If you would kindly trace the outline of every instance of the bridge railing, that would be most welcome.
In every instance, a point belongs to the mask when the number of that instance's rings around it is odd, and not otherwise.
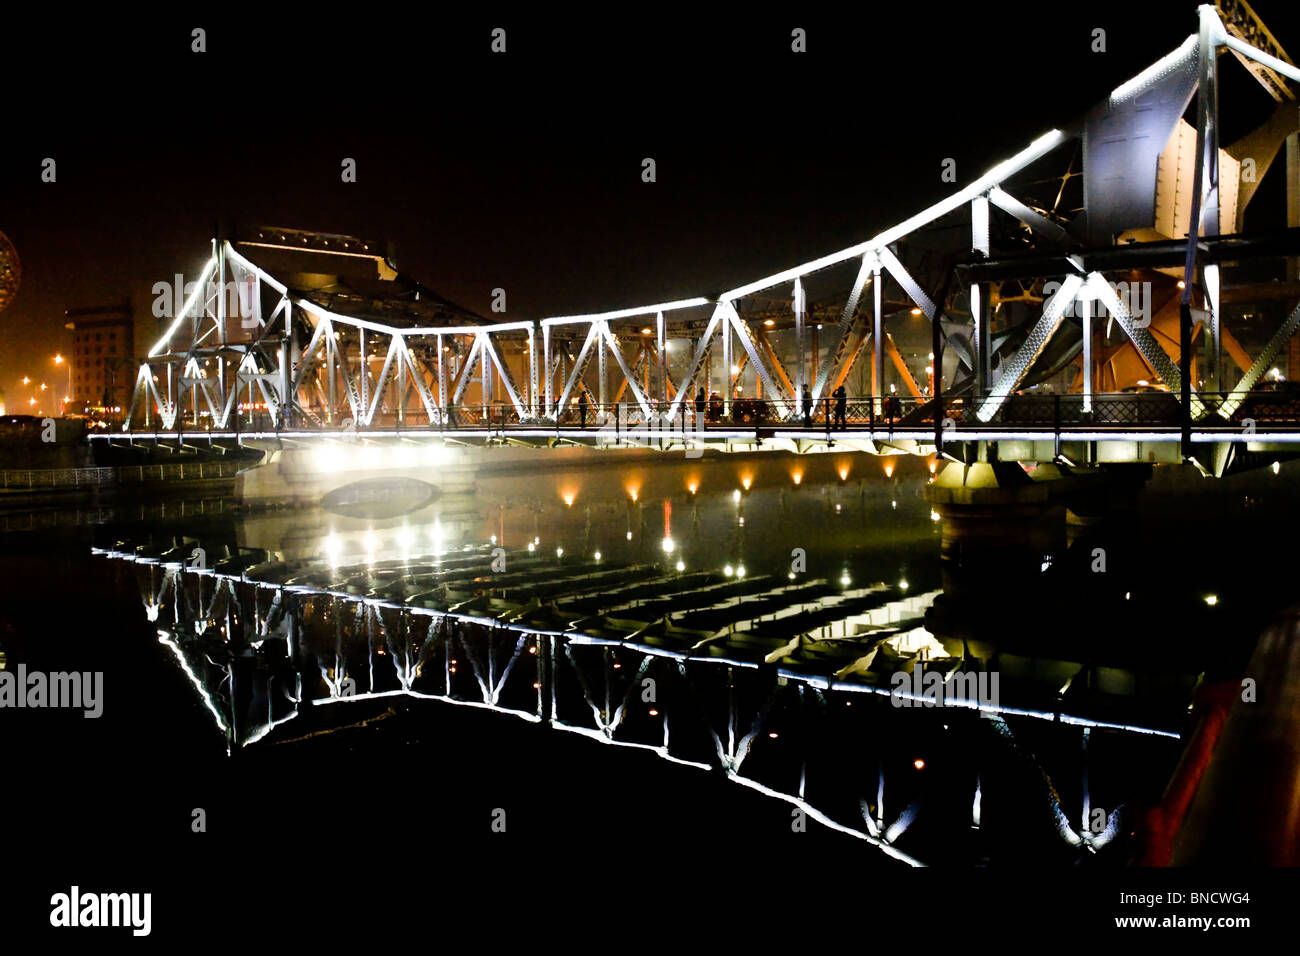
[[[0,470],[0,489],[15,491],[39,491],[43,489],[61,489],[155,482],[229,478],[234,476],[241,467],[240,463],[232,461],[209,461],[160,464],[81,468]]]
[[[670,407],[651,402],[648,412],[638,402],[596,403],[573,402],[549,416],[521,415],[512,403],[454,405],[438,410],[431,425],[425,410],[380,408],[369,425],[356,430],[431,431],[529,429],[609,429],[616,432],[644,427],[649,421],[662,428],[690,430],[731,430],[756,427],[820,430],[937,429],[995,431],[1041,430],[1045,433],[1138,429],[1176,429],[1183,423],[1179,396],[1165,390],[1152,389],[1090,395],[1022,393],[1009,395],[984,421],[977,414],[984,400],[966,395],[940,398],[892,395],[871,399],[822,397],[802,411],[792,411],[788,402],[738,397],[726,405],[716,397],[699,406],[683,401],[670,422],[666,417]],[[1243,429],[1255,425],[1275,430],[1300,429],[1300,388],[1292,389],[1288,383],[1244,393],[1198,392],[1197,428]],[[235,430],[264,433],[285,430],[349,431],[351,423],[330,423],[311,410],[295,415],[292,425],[277,425],[267,416],[243,416]],[[152,434],[201,434],[212,426],[201,418],[197,425],[187,416],[172,430]],[[1224,407],[1230,414],[1217,414]]]

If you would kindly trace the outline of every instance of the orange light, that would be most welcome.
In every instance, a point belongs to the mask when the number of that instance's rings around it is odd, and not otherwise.
[[[928,460],[928,468],[931,475],[935,474],[937,467],[937,461],[934,457]]]
[[[565,502],[566,506],[571,507],[576,499],[576,489],[561,489],[561,499]]]
[[[1181,290],[1185,289],[1186,285],[1184,280],[1179,280],[1177,284],[1177,288]]]
[[[846,460],[841,460],[837,465],[837,472],[841,481],[846,481],[850,472],[850,463]]]
[[[64,359],[61,354],[56,354],[53,360],[56,365],[63,363]]]
[[[741,483],[744,490],[748,491],[752,485],[753,477],[751,473],[743,473],[741,476]]]
[[[652,328],[646,327],[641,330],[641,335],[648,335],[652,334]]]
[[[775,321],[769,318],[764,321],[765,327],[772,327],[775,325]]]
[[[651,716],[658,716],[659,712],[656,708],[652,708],[647,712]]]
[[[918,770],[922,770],[925,766],[925,762],[922,758],[918,758],[913,761],[913,766]]]
[[[693,495],[697,492],[699,486],[698,479],[691,477],[693,478],[688,479],[687,486],[688,492]]]
[[[885,475],[887,478],[892,477],[895,467],[895,463],[891,460],[886,459],[883,466]]]
[[[635,485],[627,485],[626,489],[631,499],[634,503],[638,500],[639,490],[639,486]]]
[[[922,310],[918,307],[911,308],[911,315],[918,316],[922,314]]]
[[[796,470],[791,473],[792,482],[797,486],[800,485],[803,477],[803,470]]]

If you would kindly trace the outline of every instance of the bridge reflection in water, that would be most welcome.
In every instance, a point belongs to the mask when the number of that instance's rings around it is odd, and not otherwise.
[[[445,547],[419,556],[383,551],[384,541],[325,544],[326,557],[299,557],[246,547],[201,569],[188,567],[196,546],[215,557],[222,546],[194,539],[174,547],[117,545],[101,550],[112,559],[134,561],[147,616],[206,706],[232,752],[260,741],[293,740],[390,705],[424,713],[423,700],[484,709],[707,771],[791,805],[791,811],[910,864],[971,863],[1025,856],[1067,864],[1094,856],[1121,862],[1129,852],[1133,779],[1146,773],[1158,786],[1176,759],[1192,674],[1179,682],[1159,716],[1136,698],[1077,692],[1094,684],[1092,668],[1041,658],[999,659],[975,640],[937,636],[925,627],[938,592],[905,582],[864,584],[843,578],[747,573],[743,564],[708,570],[688,569],[667,554],[657,563],[587,550],[579,556],[531,547],[506,551],[487,541],[455,548],[462,536],[449,510],[419,541],[446,534]],[[916,667],[950,680],[954,672],[1002,670],[999,700],[901,708],[890,696],[894,674]]]

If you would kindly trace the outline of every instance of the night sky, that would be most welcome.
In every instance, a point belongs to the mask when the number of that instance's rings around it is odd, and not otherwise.
[[[1196,28],[1195,2],[1087,4],[860,5],[855,12],[800,4],[724,20],[696,9],[623,4],[586,17],[486,11],[471,17],[377,7],[298,20],[267,18],[255,5],[215,18],[185,14],[133,23],[50,17],[0,35],[9,83],[0,136],[0,226],[20,252],[24,277],[17,299],[1,317],[0,381],[15,411],[23,374],[57,380],[49,357],[67,347],[63,310],[133,297],[138,318],[136,351],[146,350],[153,283],[198,273],[215,223],[282,225],[393,241],[400,268],[454,301],[486,314],[494,286],[507,289],[510,319],[607,309],[715,292],[863,240],[970,181],[1048,129],[1059,126],[1179,43]],[[1261,0],[1254,6],[1293,56],[1300,56],[1292,2]],[[957,186],[939,181],[942,158],[957,159]],[[808,53],[790,53],[792,28],[807,29]],[[507,54],[490,53],[490,31],[507,29]],[[207,53],[189,52],[194,26],[207,29]],[[357,159],[358,182],[340,182],[342,158]],[[57,183],[40,182],[41,161],[57,160]],[[1095,27],[1107,29],[1107,53],[1089,50]],[[640,181],[644,157],[657,160],[657,183]],[[1258,91],[1249,94],[1264,111],[1270,102]]]

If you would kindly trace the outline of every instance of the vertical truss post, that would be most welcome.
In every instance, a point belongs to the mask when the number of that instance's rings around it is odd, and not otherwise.
[[[704,381],[703,386],[705,391],[706,401],[706,410],[708,407],[707,403],[711,398],[713,388],[713,352],[711,347],[706,350],[703,358],[704,364]],[[707,336],[704,341],[707,343]]]
[[[337,421],[336,355],[337,349],[337,341],[336,334],[331,324],[329,324],[327,333],[328,339],[326,343],[326,356],[328,383],[327,396],[327,422],[332,425]],[[328,320],[320,319],[324,322]]]
[[[480,332],[478,335],[480,343],[479,355],[480,363],[481,400],[484,407],[484,414],[490,427],[491,421],[491,402],[492,382],[491,378],[492,368],[489,358],[487,344],[484,340],[487,333]]]
[[[291,394],[293,341],[292,305],[286,298],[284,312],[284,325],[283,340],[280,351],[281,357],[280,377],[281,381],[280,410],[279,422],[283,428],[291,423],[292,407],[295,397]]]
[[[974,395],[983,397],[989,387],[992,366],[989,350],[990,339],[988,326],[989,318],[985,310],[988,290],[987,284],[973,283],[970,292],[970,301],[973,324],[972,346],[974,353]],[[972,252],[985,259],[990,255],[989,202],[986,196],[980,195],[971,201]]]
[[[446,365],[443,341],[443,336],[439,334],[436,341],[437,357],[438,395],[440,421],[442,416],[446,414],[447,400],[446,377]]]
[[[602,414],[605,410],[604,406],[608,404],[607,385],[606,347],[602,339],[600,328],[595,328],[598,341],[597,360],[598,390],[598,401],[602,408]],[[594,327],[598,320],[593,320]]]
[[[1199,7],[1197,140],[1191,204],[1189,219],[1180,310],[1180,355],[1179,360],[1182,438],[1182,456],[1191,458],[1191,327],[1192,321],[1191,298],[1199,256],[1199,238],[1203,225],[1207,234],[1217,234],[1219,215],[1217,129],[1217,45],[1220,23],[1213,7],[1206,5]],[[1213,373],[1217,380],[1218,372],[1216,367]]]
[[[725,385],[723,397],[723,406],[722,410],[724,415],[730,415],[733,385],[732,376],[733,361],[732,356],[730,323],[724,319],[719,330],[722,337],[722,347],[723,381]]]
[[[366,331],[363,326],[359,331],[360,357],[360,399],[361,413],[365,412],[369,407],[368,391],[369,387],[369,368],[366,341]],[[364,423],[354,420],[354,425],[359,426]]]
[[[173,423],[179,420],[179,410],[180,406],[175,394],[175,362],[169,360],[166,365],[167,375],[167,397],[168,411],[173,417]]]
[[[1206,304],[1208,310],[1212,341],[1213,362],[1212,375],[1209,379],[1209,390],[1217,392],[1224,390],[1222,358],[1222,328],[1220,306],[1220,273],[1218,264],[1213,263],[1204,265],[1202,272]]]
[[[553,373],[551,357],[550,332],[550,325],[542,325],[543,349],[543,366],[545,374],[543,389],[543,414],[548,417],[552,411],[552,377]]]
[[[226,398],[225,352],[224,347],[226,343],[226,291],[227,285],[224,248],[225,244],[220,237],[220,228],[213,244],[217,265],[219,295],[218,308],[218,342],[221,347],[217,354],[217,377],[220,406],[224,407]]]
[[[667,381],[668,377],[667,370],[667,352],[666,331],[664,314],[661,309],[657,314],[657,336],[659,387],[659,401],[660,407],[666,409],[668,398]]]
[[[1190,238],[1194,243],[1202,229],[1206,236],[1218,236],[1220,229],[1220,172],[1217,67],[1218,39],[1221,28],[1217,13],[1208,5],[1199,11],[1202,19],[1201,36],[1205,58],[1198,98],[1198,152],[1203,176],[1198,193],[1203,205],[1199,221],[1201,228],[1189,227]],[[1220,391],[1222,343],[1218,311],[1216,303],[1210,306],[1211,356],[1212,367],[1207,378],[1213,390]],[[1209,284],[1214,281],[1213,297],[1217,299],[1217,267],[1208,265],[1203,270],[1206,298],[1210,298]],[[1208,273],[1216,269],[1213,277]]]
[[[1082,390],[1083,394],[1082,403],[1082,411],[1086,414],[1092,412],[1093,404],[1093,362],[1092,358],[1093,342],[1093,300],[1082,301],[1083,371]]]
[[[406,369],[410,356],[404,338],[400,336],[395,336],[395,345],[398,355],[396,374],[396,387],[397,395],[395,421],[398,428],[405,424],[405,410],[407,386],[406,381]]]
[[[943,456],[943,422],[944,418],[943,391],[943,363],[941,317],[946,306],[947,298],[948,278],[951,274],[951,263],[948,264],[948,272],[945,276],[943,288],[932,319],[931,338],[932,384],[932,396],[934,411],[935,442],[937,456]]]
[[[873,365],[872,380],[873,384],[872,413],[873,418],[880,412],[884,389],[884,361],[883,302],[880,264],[878,259],[873,270]]]
[[[536,331],[539,326],[538,320],[534,319],[533,325],[528,331],[528,357],[530,380],[530,386],[528,398],[528,407],[530,416],[536,418],[539,414],[538,402],[539,390],[539,377],[537,359]]]
[[[801,416],[804,412],[803,401],[803,389],[805,382],[805,326],[806,322],[804,292],[800,278],[795,278],[793,294],[793,309],[795,316],[796,356],[795,385],[795,403],[796,413]]]

